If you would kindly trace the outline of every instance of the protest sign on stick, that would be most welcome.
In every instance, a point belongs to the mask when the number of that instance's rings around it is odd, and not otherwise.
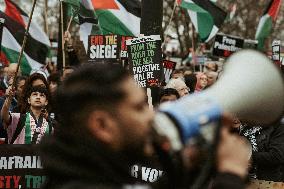
[[[217,34],[215,37],[215,40],[213,44],[213,50],[212,54],[215,56],[220,57],[227,57],[231,55],[233,53],[237,51],[242,49],[244,44],[244,39],[243,39],[236,37],[221,34]]]
[[[279,40],[274,40],[272,43],[272,60],[275,61],[280,61],[280,53],[281,41]]]
[[[128,57],[127,49],[126,40],[132,39],[135,37],[131,36],[119,36],[121,46],[120,53],[120,58],[123,59],[127,59]]]
[[[175,68],[177,63],[172,61],[167,60],[163,60],[163,65],[164,71],[165,81],[167,84],[170,79],[172,73]]]
[[[129,61],[129,65],[130,73],[133,74],[135,80],[140,87],[147,87],[156,86],[160,84],[163,77],[163,70],[161,60],[162,60],[161,43],[161,39],[159,35],[152,35],[150,36],[145,36],[131,39],[126,41],[128,47]]]

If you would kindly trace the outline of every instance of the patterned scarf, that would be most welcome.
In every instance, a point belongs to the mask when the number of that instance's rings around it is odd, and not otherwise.
[[[46,134],[49,134],[49,126],[47,121],[44,117],[41,126],[37,128],[37,122],[30,113],[31,112],[27,112],[26,114],[25,127],[25,144],[31,144],[35,133],[38,133],[36,141],[36,144],[38,144],[43,136]]]

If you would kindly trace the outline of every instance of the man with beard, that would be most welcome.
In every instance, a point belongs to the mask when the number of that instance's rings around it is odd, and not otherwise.
[[[58,189],[125,188],[188,188],[188,186],[183,186],[184,180],[192,179],[185,176],[178,152],[172,153],[170,145],[166,145],[170,139],[166,139],[155,132],[153,126],[154,113],[149,109],[146,97],[142,88],[138,88],[134,81],[125,70],[108,65],[88,65],[71,74],[58,89],[55,100],[57,120],[59,124],[54,134],[42,142],[41,158],[47,177],[43,189]],[[247,159],[248,153],[242,140],[229,133],[228,129],[224,129],[217,154],[218,163],[217,168],[219,172],[216,178],[215,187],[219,189],[223,187],[244,189],[243,179],[246,174]],[[142,165],[164,171],[162,178],[152,185],[135,178],[131,173],[132,165]]]

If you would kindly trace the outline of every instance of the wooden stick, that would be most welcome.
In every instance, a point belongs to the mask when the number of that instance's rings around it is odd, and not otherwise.
[[[73,20],[74,16],[72,15],[68,23],[68,25],[66,31],[68,31],[69,33],[70,26]]]
[[[195,55],[195,49],[194,40],[195,42],[194,37],[194,32],[195,34],[194,30],[194,26],[192,22],[191,24],[192,28],[192,57],[193,63],[194,69],[193,67],[195,73],[196,58]]]
[[[65,47],[64,43],[65,44],[64,36],[64,32],[63,17],[63,1],[61,0],[60,2],[60,6],[61,22],[61,33],[62,31],[61,35],[62,41],[61,39],[62,45],[62,59],[63,69],[64,71],[65,65]]]
[[[32,19],[33,14],[37,0],[34,0],[33,2],[32,9],[30,14],[28,23],[25,33],[21,49],[18,59],[17,64],[16,72],[15,72],[12,84],[12,89],[14,89],[16,84],[16,78],[18,74],[21,63],[21,59],[23,54],[26,43],[29,33],[29,31]],[[10,94],[8,98],[10,98],[11,100],[12,96]]]
[[[49,34],[48,22],[47,21],[48,17],[47,12],[48,4],[47,0],[44,0],[45,2],[44,1],[45,5],[45,10],[44,15],[45,19],[44,17],[45,24],[44,22],[45,27],[45,31],[48,37],[49,36],[48,32]]]

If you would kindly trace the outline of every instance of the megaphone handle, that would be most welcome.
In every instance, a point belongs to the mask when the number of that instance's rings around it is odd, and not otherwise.
[[[216,174],[216,166],[215,168],[216,162],[216,156],[217,148],[219,144],[220,138],[220,133],[222,125],[222,122],[221,117],[219,120],[215,122],[214,136],[213,142],[208,149],[209,153],[208,154],[207,160],[204,165],[201,169],[199,176],[196,179],[191,188],[194,189],[203,189],[208,188],[208,182],[210,182],[210,178],[211,176]]]

